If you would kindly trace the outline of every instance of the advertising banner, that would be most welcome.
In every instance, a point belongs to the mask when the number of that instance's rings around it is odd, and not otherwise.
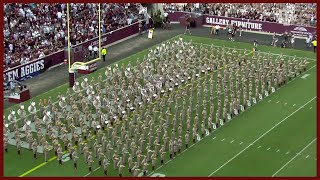
[[[298,36],[305,37],[309,34],[311,34],[315,35],[316,31],[316,27],[309,27],[293,25],[288,25],[271,22],[263,21],[259,21],[247,19],[237,18],[232,18],[219,16],[209,15],[203,15],[203,25],[215,25],[219,24],[221,27],[225,27],[229,24],[235,24],[239,27],[241,25],[244,30],[258,31],[272,33],[282,34],[286,32],[291,32],[295,35]]]
[[[62,63],[64,59],[64,54],[63,50],[58,52],[50,55],[27,63],[22,65],[17,66],[11,69],[5,71],[4,73],[8,78],[9,81],[14,80],[22,81],[36,76],[45,71],[52,66]]]

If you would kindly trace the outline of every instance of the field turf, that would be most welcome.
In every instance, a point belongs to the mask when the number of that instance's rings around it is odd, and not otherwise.
[[[292,80],[275,92],[222,126],[187,149],[183,149],[181,153],[172,160],[167,157],[164,166],[157,165],[155,172],[149,167],[148,176],[264,176],[316,176],[316,59],[315,53],[298,50],[266,46],[258,46],[259,51],[301,57],[307,57],[309,62],[306,72]],[[88,174],[88,166],[82,161],[84,157],[80,156],[77,170],[73,170],[73,161],[67,161],[61,167],[52,152],[50,161],[45,163],[41,154],[37,160],[33,160],[31,151],[23,149],[21,158],[17,154],[14,146],[9,146],[9,152],[4,154],[4,176],[103,176],[102,168],[98,167],[97,160],[93,166],[93,172]],[[170,40],[182,37],[187,41],[192,39],[192,43],[198,43],[242,49],[252,50],[252,44],[181,35]],[[69,85],[66,84],[33,98],[37,105],[39,100],[51,96],[54,102],[58,92],[65,92]],[[126,64],[130,61],[133,66],[137,58],[141,60],[148,51],[148,48],[117,63]],[[104,75],[105,67],[92,74],[88,75],[90,81],[92,77],[97,77],[100,72]],[[111,163],[109,172],[110,176],[118,176],[117,171],[113,170],[113,163]],[[124,167],[124,176],[128,175],[127,169]],[[5,109],[6,118],[9,111],[11,109]],[[30,102],[26,102],[24,106],[29,107]],[[14,105],[13,109],[18,108]]]

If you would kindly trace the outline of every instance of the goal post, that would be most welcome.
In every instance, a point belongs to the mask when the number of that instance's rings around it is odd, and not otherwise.
[[[68,39],[68,49],[67,47],[68,55],[68,62],[69,82],[69,87],[73,87],[74,84],[76,79],[76,73],[85,71],[89,71],[89,73],[91,73],[90,69],[94,69],[92,72],[97,68],[97,61],[101,60],[101,30],[102,32],[101,25],[101,10],[100,3],[96,3],[98,4],[98,51],[98,57],[94,59],[85,62],[86,58],[78,58],[80,57],[87,52],[88,48],[89,47],[83,47],[81,44],[72,46],[71,42],[70,41],[70,30],[71,32],[70,25],[70,5],[71,4],[67,3],[67,19]],[[79,53],[81,54],[76,54]]]

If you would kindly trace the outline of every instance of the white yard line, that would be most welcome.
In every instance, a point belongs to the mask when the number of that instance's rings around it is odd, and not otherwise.
[[[271,176],[273,177],[277,174],[291,162],[299,155],[306,149],[314,142],[316,141],[316,138],[314,139],[306,146],[298,153],[290,160],[277,171]]]
[[[184,151],[181,152],[181,155],[183,153],[187,150],[194,146],[196,144],[201,141],[202,140],[198,141],[190,146],[189,148],[184,150]],[[163,167],[163,165],[159,166],[155,171],[150,172],[147,176],[150,176],[151,175],[156,171]],[[176,158],[174,156],[173,158],[166,162],[165,164],[167,164]]]
[[[209,175],[208,177],[212,176],[214,174],[229,163],[234,159],[244,152],[246,150],[252,146],[252,144],[256,143],[258,141],[267,134],[283,122],[287,120],[290,117],[303,108],[311,102],[316,98],[316,96],[314,97],[302,106],[289,115],[285,118],[279,122],[266,132],[259,137],[245,148],[237,154],[230,159],[225,163],[218,168]]]
[[[99,168],[100,170],[100,165],[99,167],[95,169],[91,172],[90,172],[83,177],[86,177],[92,173],[98,170]]]

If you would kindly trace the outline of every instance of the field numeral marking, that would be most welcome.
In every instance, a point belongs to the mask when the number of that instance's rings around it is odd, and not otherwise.
[[[302,79],[306,79],[310,74],[306,74],[301,77]]]

